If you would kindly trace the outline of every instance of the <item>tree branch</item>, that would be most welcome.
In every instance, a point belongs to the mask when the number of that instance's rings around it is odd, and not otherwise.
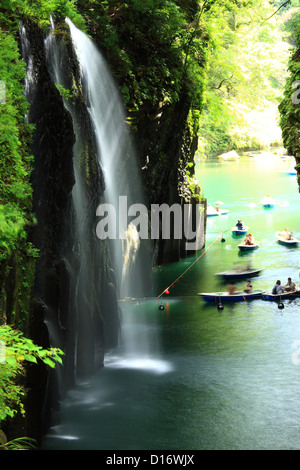
[[[229,82],[230,84],[230,81],[233,77],[234,75],[233,74],[228,78],[224,78],[220,83],[218,86],[212,86],[211,89],[214,89],[219,90],[225,82]]]
[[[265,21],[266,21],[273,17],[278,11],[289,3],[290,3],[291,0],[288,0],[280,6],[272,15],[264,20]]]

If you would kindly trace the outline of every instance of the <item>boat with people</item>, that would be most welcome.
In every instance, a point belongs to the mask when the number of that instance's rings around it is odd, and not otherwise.
[[[242,268],[238,268],[226,271],[217,273],[214,274],[217,276],[221,276],[224,280],[228,280],[241,279],[253,277],[257,276],[261,273],[262,269]]]
[[[244,242],[238,245],[239,250],[244,252],[247,251],[251,251],[259,247],[260,246],[260,242],[255,240],[253,244],[246,244],[248,243],[244,241]]]
[[[266,195],[260,202],[264,208],[271,208],[275,206],[275,202],[271,196],[270,195]]]
[[[300,241],[300,240],[293,236],[292,237],[292,233],[286,229],[285,230],[276,232],[276,241],[280,244],[286,245],[289,246],[297,246]]]
[[[284,292],[280,294],[266,293],[265,292],[262,296],[263,300],[274,301],[279,301],[279,302],[285,299],[290,299],[299,298],[300,296],[300,291],[296,290],[298,291],[286,292]]]
[[[212,205],[208,205],[207,208],[207,217],[209,217],[225,215],[229,212],[229,210],[223,209],[215,209]]]
[[[248,226],[240,225],[237,224],[236,226],[232,228],[232,234],[236,236],[238,236],[245,235],[249,229],[249,227]]]
[[[197,293],[199,294],[198,295],[202,297],[204,301],[208,302],[212,302],[235,301],[245,301],[255,299],[262,298],[262,296],[265,291],[263,290],[259,290],[255,289],[251,293],[247,293],[243,291],[235,291],[234,293],[224,292]]]

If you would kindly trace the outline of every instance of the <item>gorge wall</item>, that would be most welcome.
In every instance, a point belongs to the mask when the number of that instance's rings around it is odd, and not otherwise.
[[[25,278],[24,271],[28,270],[27,307],[15,325],[24,331],[36,343],[44,347],[57,346],[65,352],[63,371],[59,367],[49,372],[42,366],[29,366],[26,382],[28,390],[26,421],[21,423],[22,433],[38,439],[48,426],[59,420],[59,404],[65,393],[78,379],[89,375],[97,368],[102,366],[105,351],[118,345],[120,322],[117,279],[110,244],[96,237],[96,207],[104,200],[105,178],[98,160],[95,137],[84,99],[79,66],[64,16],[55,15],[55,30],[43,29],[36,20],[21,16],[11,17],[21,56],[26,64],[25,92],[28,103],[27,122],[34,126],[29,152],[33,155],[31,179],[32,196],[30,209],[37,220],[27,225],[27,239],[39,252],[19,267],[17,262],[18,252],[8,261],[1,264],[2,289],[7,291],[7,304],[1,303],[1,317],[14,323],[14,313],[20,297],[20,286]],[[141,168],[141,179],[148,207],[152,204],[190,204],[195,214],[199,200],[205,205],[198,187],[195,192],[189,187],[186,169],[193,173],[193,156],[197,146],[197,115],[191,90],[191,78],[181,69],[181,77],[176,77],[180,87],[174,92],[176,98],[163,102],[164,90],[160,83],[156,83],[155,101],[151,95],[140,106],[137,112],[130,109],[135,90],[129,89],[132,99],[126,103],[128,121]],[[160,239],[154,241],[151,248],[152,264],[177,260],[186,255],[185,240],[164,240]],[[121,91],[128,78],[120,80],[115,62],[111,59],[110,64]],[[202,213],[202,245],[205,241],[204,217]],[[151,274],[151,262],[146,275],[145,284],[149,281]],[[93,36],[96,42],[101,34],[101,26]],[[78,196],[84,211],[78,215]],[[22,17],[22,21],[17,32],[15,22]],[[63,87],[57,87],[57,72],[62,83]],[[146,56],[142,47],[137,60]],[[8,426],[10,438],[17,434]],[[1,16],[1,27],[10,28],[3,21]],[[142,82],[138,87],[143,90]],[[68,98],[69,91],[73,99]]]
[[[59,49],[59,59],[63,65],[63,77],[66,87],[72,91],[73,98],[68,110],[56,86],[54,74],[55,60],[55,51],[47,50],[47,40],[41,29],[28,20],[21,30],[20,41],[21,51],[28,64],[28,79],[27,96],[30,104],[28,121],[35,126],[31,151],[34,157],[34,167],[32,175],[33,199],[33,209],[37,218],[37,224],[31,229],[30,238],[41,254],[37,260],[31,317],[31,337],[39,344],[60,347],[65,353],[63,375],[57,368],[51,374],[51,387],[42,386],[37,369],[28,375],[31,392],[28,403],[33,405],[29,416],[38,416],[39,412],[35,395],[41,394],[39,403],[46,394],[46,401],[42,406],[46,414],[41,421],[48,424],[53,417],[66,390],[74,384],[76,379],[90,375],[95,369],[103,365],[104,351],[118,345],[119,319],[117,287],[108,241],[97,240],[95,215],[97,205],[101,202],[104,189],[103,174],[97,161],[93,131],[82,95],[79,70],[66,25],[62,21],[52,33],[55,37],[55,47]],[[77,214],[74,190],[78,185],[82,215]]]
[[[299,72],[300,54],[300,46],[298,45],[291,56],[289,63],[289,71],[290,73],[285,87],[284,98],[279,107],[280,115],[280,124],[282,131],[282,136],[284,145],[290,155],[294,156],[296,163],[296,167],[299,190],[300,192],[300,109],[299,90],[300,76]]]

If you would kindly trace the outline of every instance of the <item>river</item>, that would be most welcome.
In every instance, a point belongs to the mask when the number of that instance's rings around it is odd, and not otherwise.
[[[60,425],[53,427],[43,441],[42,449],[137,450],[185,450],[300,449],[300,352],[300,298],[292,301],[284,300],[284,309],[278,309],[278,304],[259,299],[235,304],[224,304],[224,310],[218,310],[216,304],[205,304],[197,292],[223,290],[226,286],[213,274],[251,261],[252,265],[263,269],[260,276],[252,280],[253,287],[270,290],[278,278],[285,284],[288,277],[299,283],[299,248],[287,248],[275,242],[275,232],[288,227],[296,236],[300,234],[299,220],[300,200],[296,178],[282,172],[289,168],[289,163],[278,157],[269,158],[259,155],[255,158],[241,158],[239,162],[219,163],[206,161],[198,164],[196,170],[197,177],[209,202],[222,201],[229,212],[227,216],[207,218],[206,248],[211,247],[189,271],[189,266],[200,256],[201,252],[177,263],[152,269],[156,296],[182,273],[187,272],[162,299],[134,300],[122,303],[123,316],[122,341],[120,348],[107,354],[104,367],[88,382],[79,383],[68,394],[62,405],[62,420]],[[239,241],[232,236],[230,229],[240,217],[261,244],[255,252],[241,256],[237,247]],[[268,193],[279,203],[272,209],[263,209],[259,202]],[[164,310],[159,310],[159,304],[164,304]]]

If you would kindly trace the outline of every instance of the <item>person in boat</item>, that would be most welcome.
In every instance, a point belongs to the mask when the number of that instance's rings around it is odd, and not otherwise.
[[[245,245],[253,245],[255,244],[255,240],[252,234],[251,233],[247,235],[245,239]]]
[[[233,284],[229,284],[227,290],[229,295],[233,295],[235,293],[236,289],[235,285]]]
[[[252,288],[251,281],[249,280],[247,280],[247,284],[244,290],[245,293],[252,293]]]
[[[244,226],[242,220],[239,219],[236,225],[237,229],[242,230],[244,229]]]
[[[282,285],[281,286],[281,281],[279,280],[277,280],[272,290],[272,294],[276,295],[281,294],[284,292],[284,289]]]
[[[218,213],[219,212],[221,211],[219,204],[216,204],[215,209]]]
[[[268,194],[264,197],[263,202],[265,204],[272,204],[273,202],[273,201],[272,197]]]
[[[293,282],[292,281],[290,277],[289,276],[288,281],[285,287],[285,291],[287,292],[291,292],[295,291],[295,283]]]
[[[292,236],[292,232],[290,232],[286,227],[282,233],[283,236],[285,240],[291,240]]]

